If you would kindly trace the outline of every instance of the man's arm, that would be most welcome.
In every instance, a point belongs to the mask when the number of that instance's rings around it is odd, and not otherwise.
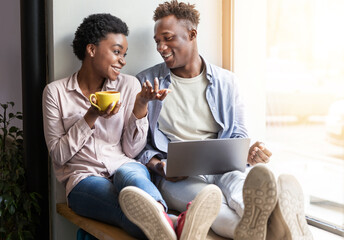
[[[167,157],[167,153],[158,150],[151,145],[151,139],[149,135],[148,137],[146,147],[142,150],[140,154],[138,155],[137,160],[144,164],[150,170],[156,174],[157,174],[165,178],[166,180],[174,182],[182,180],[188,178],[186,177],[166,177],[164,169],[166,163],[160,160],[168,158]]]
[[[165,159],[167,156],[167,154],[156,149],[151,145],[151,139],[148,135],[147,143],[145,147],[137,157],[136,159],[140,162],[145,165],[147,165],[149,161],[153,158],[161,159]]]

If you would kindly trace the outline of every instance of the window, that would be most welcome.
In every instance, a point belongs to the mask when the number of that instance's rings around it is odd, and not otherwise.
[[[273,157],[270,166],[277,175],[281,173],[289,173],[295,176],[303,187],[305,198],[306,215],[321,222],[321,226],[339,234],[343,234],[344,224],[344,32],[341,26],[344,22],[344,0],[267,0],[266,71],[266,138],[267,144],[273,151]]]

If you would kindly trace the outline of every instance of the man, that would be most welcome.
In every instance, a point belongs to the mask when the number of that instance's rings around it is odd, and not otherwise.
[[[260,164],[252,168],[247,175],[238,171],[234,171],[219,175],[207,175],[179,178],[166,178],[163,169],[164,164],[161,160],[167,158],[167,146],[169,141],[198,140],[216,138],[242,138],[248,136],[245,124],[244,113],[244,106],[237,87],[237,81],[233,73],[209,63],[199,55],[197,45],[197,26],[199,22],[199,12],[191,5],[174,0],[159,5],[154,13],[154,39],[157,45],[157,50],[165,61],[140,73],[136,76],[142,83],[154,80],[155,87],[151,90],[158,93],[158,82],[162,88],[167,88],[172,90],[163,102],[155,101],[149,103],[149,139],[146,147],[139,156],[139,160],[157,175],[155,182],[170,208],[180,211],[185,211],[185,204],[193,199],[201,189],[212,183],[220,187],[224,196],[220,212],[211,228],[219,235],[236,239],[284,239],[312,239],[311,234],[308,229],[303,211],[302,193],[297,182],[291,185],[289,181],[295,179],[290,176],[285,176],[279,179],[278,186],[272,173],[265,167]],[[247,161],[251,165],[268,162],[271,154],[261,142],[257,142],[250,147]],[[290,205],[283,208],[281,198],[287,195],[284,200]],[[302,207],[295,209],[290,200]],[[286,194],[276,194],[281,190],[289,192]],[[268,230],[268,220],[270,216],[272,220]]]

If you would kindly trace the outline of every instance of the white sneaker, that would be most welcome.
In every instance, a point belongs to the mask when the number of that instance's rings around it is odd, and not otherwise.
[[[178,239],[183,240],[202,240],[206,239],[209,230],[213,222],[217,216],[220,210],[222,199],[222,192],[216,185],[210,184],[203,188],[198,194],[192,202],[188,204],[187,210],[179,215],[176,230]]]
[[[235,229],[234,238],[236,240],[265,240],[266,238],[268,218],[274,209],[277,201],[277,188],[275,178],[272,172],[262,165],[257,165],[251,169],[247,176],[243,187],[244,213],[242,218]]]
[[[149,194],[138,188],[133,186],[129,186],[124,188],[123,188],[119,195],[119,202],[122,210],[129,220],[138,226],[145,234],[148,239],[153,240],[177,240],[177,237],[173,228],[172,222],[168,216],[165,212],[161,210],[161,207],[158,202],[149,195]]]
[[[278,202],[269,220],[270,222],[268,229],[267,239],[276,240],[282,239],[285,240],[312,240],[313,237],[306,221],[304,210],[304,201],[302,189],[300,185],[296,179],[291,175],[280,175],[278,179],[278,189],[279,193],[278,198]]]

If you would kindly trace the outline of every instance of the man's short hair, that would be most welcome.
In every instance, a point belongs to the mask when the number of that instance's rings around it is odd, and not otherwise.
[[[158,6],[154,12],[153,20],[156,21],[162,18],[170,15],[174,15],[178,20],[186,20],[191,24],[193,28],[197,29],[200,19],[200,13],[195,9],[195,5],[193,4],[180,2],[180,3],[176,0],[171,0],[173,1],[163,3],[158,5]]]

